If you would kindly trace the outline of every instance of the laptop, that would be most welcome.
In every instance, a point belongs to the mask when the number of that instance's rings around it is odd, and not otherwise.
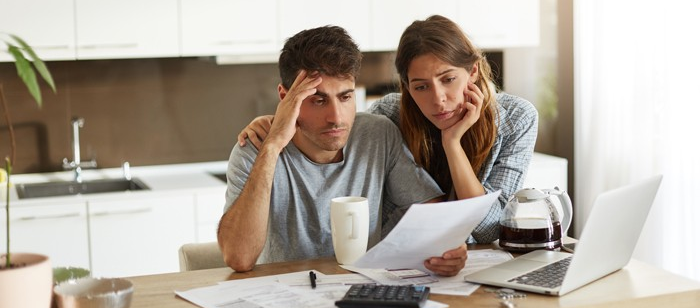
[[[465,276],[465,281],[550,295],[561,296],[620,269],[629,262],[663,177],[659,175],[640,182],[605,192],[597,197],[573,254],[565,252],[541,250],[536,250],[500,264]]]

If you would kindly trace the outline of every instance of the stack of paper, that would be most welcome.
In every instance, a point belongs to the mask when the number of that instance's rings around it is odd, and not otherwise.
[[[501,191],[475,198],[448,202],[425,204],[414,204],[388,236],[352,265],[342,267],[359,274],[325,275],[317,271],[316,288],[311,288],[309,277],[309,270],[287,274],[227,281],[211,286],[175,292],[180,297],[202,307],[209,308],[240,308],[263,307],[310,308],[335,307],[335,301],[341,299],[352,284],[373,283],[396,285],[413,284],[431,286],[431,293],[468,296],[477,289],[478,285],[464,282],[463,276],[513,258],[509,253],[498,250],[483,250],[469,251],[466,267],[455,277],[442,277],[428,272],[423,265],[423,261],[460,246],[484,217]],[[425,307],[446,307],[446,305],[429,300]]]

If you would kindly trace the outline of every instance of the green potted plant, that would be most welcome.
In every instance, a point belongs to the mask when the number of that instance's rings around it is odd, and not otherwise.
[[[6,252],[0,255],[0,307],[38,307],[45,308],[50,306],[52,295],[52,270],[47,256],[29,253],[10,253],[10,179],[15,156],[15,138],[9,110],[3,90],[2,80],[0,80],[0,103],[9,132],[10,154],[5,157],[5,163],[7,175],[6,182],[5,204],[6,218]],[[9,53],[13,57],[18,76],[26,86],[39,107],[42,107],[42,98],[37,73],[42,77],[55,93],[55,86],[49,71],[43,62],[26,42],[15,35],[0,32],[0,38],[7,49],[0,47],[1,51]]]

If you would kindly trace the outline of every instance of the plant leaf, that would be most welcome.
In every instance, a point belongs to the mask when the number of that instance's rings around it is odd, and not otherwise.
[[[19,48],[15,46],[8,44],[8,51],[15,59],[15,65],[17,69],[18,74],[27,87],[30,93],[34,98],[39,106],[40,108],[42,105],[42,99],[41,94],[37,80],[34,70]]]
[[[24,40],[19,37],[15,35],[9,34],[10,37],[15,40],[22,49],[31,57],[33,65],[42,77],[52,89],[55,94],[56,91],[55,85],[51,75],[44,62],[39,58],[31,47]]]

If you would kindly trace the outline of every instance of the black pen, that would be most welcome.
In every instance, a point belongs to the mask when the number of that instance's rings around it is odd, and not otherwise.
[[[315,289],[316,287],[316,276],[314,272],[312,271],[309,272],[310,281],[312,289]]]

